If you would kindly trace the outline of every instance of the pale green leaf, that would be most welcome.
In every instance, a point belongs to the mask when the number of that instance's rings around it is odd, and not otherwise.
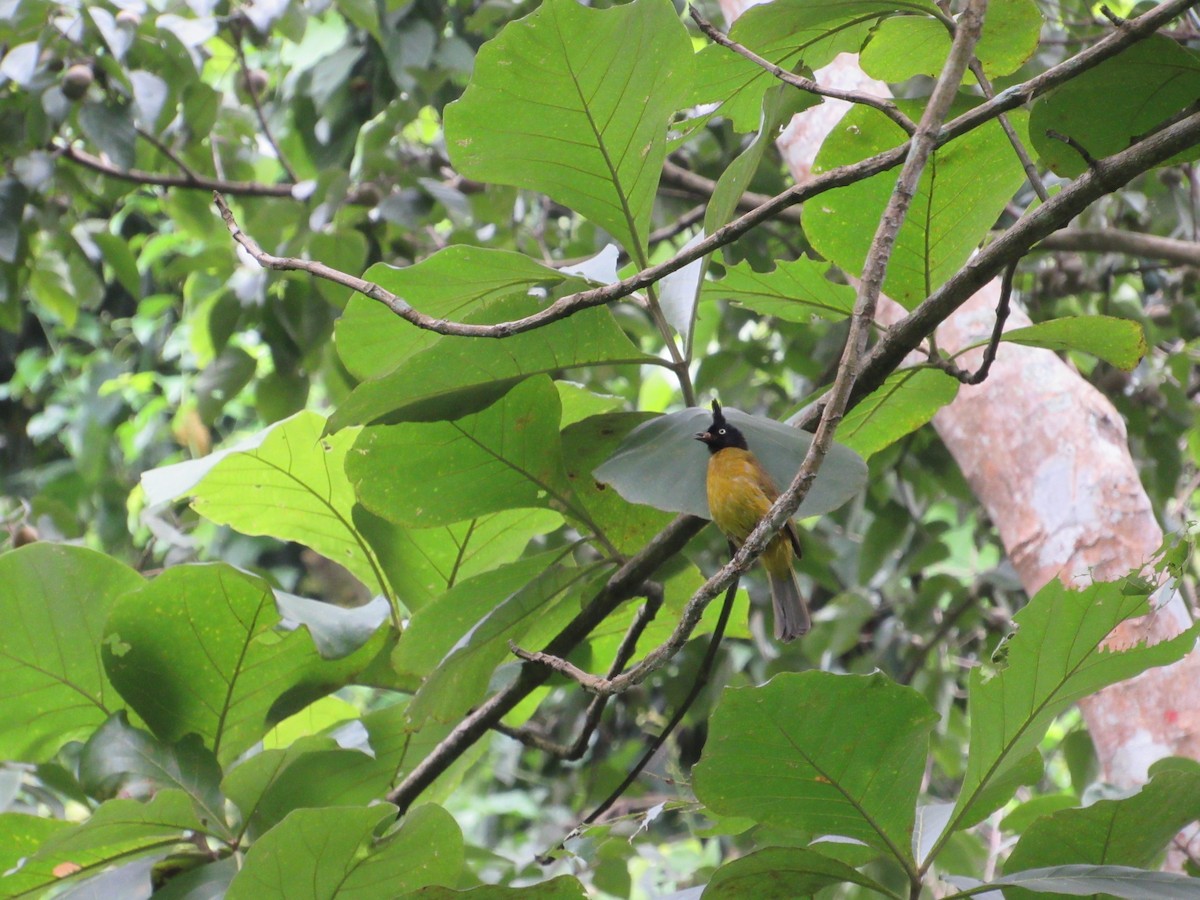
[[[1145,355],[1148,349],[1142,326],[1135,321],[1100,315],[1066,316],[1006,332],[1002,336],[1003,340],[1028,346],[1041,347],[1059,351],[1078,351],[1095,356],[1124,371],[1132,371]]]

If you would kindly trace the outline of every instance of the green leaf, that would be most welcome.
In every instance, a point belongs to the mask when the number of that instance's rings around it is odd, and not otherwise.
[[[265,582],[223,564],[182,566],[169,569],[143,588],[122,596],[109,618],[104,637],[104,664],[112,682],[159,738],[172,742],[193,731],[205,739],[223,763],[237,757],[279,721],[346,682],[378,650],[369,645],[359,653],[333,663],[322,660],[309,636],[301,630],[284,635],[276,630],[280,620],[270,588]]]
[[[647,506],[631,504],[617,493],[592,477],[592,471],[614,453],[633,427],[653,417],[648,413],[613,413],[592,417],[565,428],[562,433],[562,444],[567,476],[576,498],[608,541],[621,553],[631,554],[639,550],[670,521],[670,515]]]
[[[272,426],[257,445],[225,456],[190,490],[193,508],[203,517],[250,535],[265,535],[301,543],[346,568],[374,593],[392,593],[372,548],[354,526],[352,510],[355,502],[354,491],[345,473],[345,458],[361,429],[353,428],[322,436],[326,420],[315,412],[305,411]]]
[[[584,8],[572,0],[548,0],[534,13],[505,27],[498,37],[481,47],[468,91],[445,111],[446,146],[456,170],[466,177],[540,191],[579,212],[621,241],[636,260],[645,251],[652,205],[666,151],[666,128],[670,115],[685,104],[694,61],[689,39],[672,6],[655,0],[640,0],[604,11]]]
[[[1058,351],[1079,351],[1095,356],[1125,371],[1132,371],[1148,351],[1142,326],[1135,321],[1100,315],[1066,316],[1003,333],[1003,340],[1025,345],[1046,348]]]
[[[167,788],[145,803],[129,799],[110,800],[99,806],[87,821],[72,828],[55,831],[17,872],[7,875],[0,882],[7,898],[28,895],[43,896],[46,888],[63,883],[64,878],[54,873],[58,867],[67,864],[80,867],[69,877],[81,879],[133,858],[163,851],[183,842],[189,831],[221,840],[196,814],[191,797],[182,791]]]
[[[1074,138],[1097,160],[1127,148],[1142,135],[1191,105],[1200,94],[1200,57],[1165,35],[1151,35],[1039,99],[1032,108],[1030,130],[1033,145],[1043,162],[1059,175],[1072,178],[1086,171],[1088,165],[1071,146],[1046,136],[1050,129]],[[1167,165],[1200,157],[1200,144],[1163,163]],[[1097,109],[1104,109],[1104,115],[1094,115]]]
[[[103,254],[105,260],[112,269],[114,276],[120,284],[135,300],[141,298],[141,277],[134,257],[127,240],[105,231],[91,236]]]
[[[520,557],[532,538],[554,531],[562,525],[562,517],[557,512],[541,509],[513,509],[485,515],[441,527],[404,529],[357,506],[354,510],[355,525],[374,548],[398,598],[405,608],[416,613],[463,580],[495,568]]]
[[[120,711],[94,733],[84,746],[79,762],[79,781],[91,796],[110,797],[126,793],[131,782],[140,790],[178,789],[192,798],[197,812],[212,829],[221,832],[224,826],[224,802],[219,789],[222,773],[218,761],[194,733],[173,744],[165,744],[147,732],[130,725],[125,711]]]
[[[1200,817],[1200,763],[1186,758],[1159,761],[1152,769],[1152,780],[1137,793],[1123,799],[1101,800],[1085,808],[1063,809],[1037,819],[1024,832],[1005,864],[1005,873],[1070,864],[1112,865],[1150,867],[1156,862],[1182,827]],[[1011,900],[1022,900],[1036,895],[1022,889],[1011,888],[1004,893]]]
[[[543,376],[524,381],[483,411],[455,421],[365,427],[348,456],[345,469],[364,508],[397,524],[414,527],[443,525],[507,509],[522,507],[563,508],[570,491],[563,468],[558,428],[560,401],[550,381]],[[397,473],[414,473],[407,477],[397,477]]]
[[[589,285],[586,281],[542,265],[526,255],[502,250],[456,245],[441,250],[405,269],[378,263],[362,276],[405,300],[420,312],[439,318],[459,320],[506,296],[530,296],[532,291],[580,290]],[[335,326],[335,341],[341,361],[360,381],[383,377],[417,352],[428,348],[442,338],[435,332],[421,329],[395,315],[385,305],[355,293]],[[502,321],[493,315],[490,322]]]
[[[51,758],[66,741],[85,737],[125,704],[115,692],[100,663],[100,644],[106,617],[119,595],[144,583],[140,575],[112,557],[80,547],[38,542],[0,556],[0,616],[6,624],[0,631],[0,758],[17,761],[39,762]]]
[[[993,121],[935,150],[920,180],[908,214],[898,234],[883,288],[886,294],[910,309],[957,272],[984,238],[1026,177],[1000,125]],[[854,276],[859,276],[881,215],[896,184],[896,172],[885,172],[830,192],[804,205],[802,219],[805,231],[818,252]],[[841,119],[818,152],[813,168],[814,175],[900,145],[907,137],[895,123],[869,107],[855,106]],[[1009,114],[1019,135],[1025,131],[1025,117],[1019,112]],[[918,117],[921,109],[902,102],[901,106]]]
[[[937,9],[932,4],[921,2],[883,2],[872,0],[778,0],[772,3],[753,7],[738,18],[730,32],[732,38],[782,68],[816,70],[829,63],[841,52],[857,52],[879,19],[902,11],[931,14]],[[761,99],[765,91],[776,84],[775,77],[757,65],[719,45],[714,44],[704,48],[697,56],[697,68],[692,97],[692,103],[720,102],[719,114],[728,117],[737,131],[751,131],[757,128]]]
[[[119,168],[125,170],[132,169],[135,163],[137,135],[133,117],[133,107],[128,104],[105,104],[94,102],[85,102],[79,111],[79,126],[89,140]]]
[[[551,636],[581,609],[577,596],[581,583],[595,572],[595,566],[579,569],[560,564],[547,565],[542,559],[541,571],[528,582],[505,597],[472,626],[429,675],[415,695],[409,707],[409,720],[419,725],[429,719],[451,723],[459,721],[484,695],[493,671],[501,663],[512,658],[509,641],[526,642],[540,647],[540,635]]]
[[[861,67],[871,77],[887,82],[900,83],[918,75],[933,77],[939,74],[945,64],[951,44],[951,36],[941,22],[933,18],[913,16],[899,16],[883,20],[872,34],[861,55]]]
[[[359,750],[341,749],[328,738],[303,739],[285,750],[265,750],[239,765],[225,780],[231,799],[239,806],[248,835],[255,839],[281,822],[288,814],[297,809],[360,805],[365,806],[385,793],[396,771],[388,760],[380,760]]]
[[[395,807],[386,804],[372,807],[340,807],[296,810],[251,847],[241,871],[234,879],[226,896],[230,900],[258,900],[263,897],[286,897],[290,900],[368,900],[379,896],[380,886],[386,884],[386,894],[394,896],[432,884],[457,884],[463,865],[462,836],[453,818],[440,807],[426,804],[408,813],[399,829],[379,839],[373,835],[395,817]]]
[[[846,883],[857,884],[883,895],[890,893],[876,881],[843,862],[830,858],[812,850],[799,848],[767,848],[729,862],[717,869],[702,894],[703,900],[740,900],[753,897],[757,900],[789,900],[793,898],[810,897],[825,887]]]
[[[981,36],[975,48],[975,55],[982,64],[986,75],[993,78],[1010,74],[1016,71],[1037,49],[1044,19],[1034,0],[990,0]]]
[[[543,327],[502,339],[484,340],[475,337],[445,336],[424,351],[406,360],[386,375],[358,385],[330,419],[331,431],[355,424],[379,423],[390,424],[405,420],[450,419],[478,409],[526,376],[609,362],[641,363],[653,358],[642,353],[617,326],[608,308],[596,307]],[[495,302],[487,310],[488,317],[511,321],[542,310],[544,304],[532,298],[518,297]]]
[[[561,556],[561,551],[546,551],[516,561],[470,578],[465,578],[445,592],[442,596],[413,615],[395,647],[391,657],[393,668],[403,678],[418,682],[425,679],[472,629],[507,598],[531,583],[539,573],[547,571]]]
[[[21,228],[26,200],[28,193],[20,181],[14,178],[0,179],[0,262],[13,264],[17,262],[21,243]]]
[[[994,879],[986,884],[970,879],[949,876],[946,880],[967,890],[950,896],[954,899],[1012,886],[1045,893],[1082,896],[1098,894],[1131,900],[1200,900],[1200,879],[1174,873],[1159,872],[1122,866],[1094,865],[1066,865],[1047,868],[1033,869]]]
[[[50,839],[57,834],[78,826],[64,820],[13,812],[0,813],[0,874],[0,891],[6,897],[11,897],[26,889],[34,888],[43,883],[41,876],[30,869],[19,865],[30,858]]]
[[[856,676],[810,671],[780,674],[762,687],[726,690],[712,721],[704,755],[692,774],[694,790],[700,800],[722,816],[746,815],[761,823],[860,840],[911,866],[915,807],[928,750],[928,734],[937,717],[919,693],[891,682],[884,675]]]
[[[762,314],[773,316],[786,321],[809,324],[814,316],[835,322],[848,317],[854,308],[855,290],[847,285],[834,283],[827,276],[831,270],[828,264],[802,258],[792,261],[779,261],[773,272],[757,273],[745,262],[729,268],[723,279],[705,284],[705,299],[728,299]]]
[[[709,425],[712,412],[695,407],[658,417],[634,429],[608,460],[593,471],[597,480],[609,484],[629,502],[645,504],[658,509],[709,518],[706,489],[708,451],[693,437]],[[729,407],[722,408],[727,418],[745,434],[748,443],[782,491],[793,480],[811,443],[812,435],[772,420],[750,415]],[[827,457],[809,493],[796,514],[798,518],[822,514],[842,506],[866,484],[866,466],[856,454],[836,443]]]
[[[534,900],[584,900],[588,895],[582,883],[572,876],[561,875],[547,881],[519,887],[509,887],[498,885],[485,885],[465,890],[454,890],[443,887],[431,886],[403,896],[400,900],[454,900],[454,898],[463,897],[469,900],[504,900],[530,898]]]
[[[846,415],[838,431],[838,439],[865,459],[926,424],[938,410],[952,402],[956,396],[959,383],[952,375],[935,369],[917,368],[894,372],[875,390]]]
[[[1119,583],[1099,583],[1077,592],[1054,580],[1038,592],[1013,620],[1018,629],[1002,648],[1006,654],[1005,666],[989,677],[979,668],[971,671],[969,688],[971,734],[967,767],[951,827],[961,828],[980,820],[1009,798],[1011,792],[986,791],[993,782],[1002,782],[1036,748],[1054,718],[1072,704],[1106,686],[1132,677],[1150,667],[1165,665],[1182,658],[1194,645],[1200,624],[1171,639],[1149,647],[1143,644],[1124,650],[1104,649],[1101,643],[1119,622],[1146,613],[1146,597],[1124,595]]]

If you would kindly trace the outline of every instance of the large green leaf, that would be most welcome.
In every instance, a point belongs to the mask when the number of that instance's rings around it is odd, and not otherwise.
[[[809,324],[814,316],[833,321],[847,318],[853,310],[856,295],[852,286],[834,283],[828,277],[830,266],[803,257],[793,261],[780,261],[773,271],[765,273],[755,272],[746,261],[730,267],[723,278],[705,285],[704,292],[706,298],[729,299],[764,315],[770,315],[787,321]]]
[[[573,876],[561,875],[547,881],[519,887],[510,887],[499,885],[486,885],[464,890],[453,890],[449,888],[431,886],[406,895],[398,900],[454,900],[461,897],[467,900],[543,900],[583,900],[590,895],[582,884]]]
[[[419,725],[430,719],[451,723],[459,721],[485,694],[492,673],[500,663],[511,659],[509,641],[525,642],[538,647],[577,614],[580,608],[577,596],[587,577],[595,571],[595,567],[580,569],[561,564],[547,565],[543,559],[538,574],[513,591],[473,624],[426,678],[409,706],[409,720]]]
[[[1018,631],[1001,647],[1005,657],[1000,670],[988,676],[980,667],[972,670],[968,687],[971,730],[968,761],[952,822],[956,828],[979,821],[1011,796],[1011,791],[987,791],[992,783],[1005,783],[1012,769],[1036,749],[1053,719],[1073,703],[1110,684],[1130,678],[1148,668],[1168,664],[1181,658],[1194,646],[1200,624],[1176,637],[1152,646],[1139,645],[1121,650],[1104,648],[1101,643],[1118,623],[1148,611],[1145,596],[1124,594],[1120,583],[1099,583],[1077,592],[1054,580],[1041,589],[1014,619]]]
[[[1100,315],[1086,316],[1065,316],[1003,333],[1003,340],[1025,345],[1064,351],[1073,350],[1093,355],[1125,371],[1132,371],[1148,351],[1142,326],[1135,321]]]
[[[372,807],[341,807],[296,810],[251,847],[243,867],[230,885],[227,900],[258,900],[263,897],[285,897],[294,900],[371,900],[384,894],[394,896],[432,884],[457,884],[463,864],[462,835],[452,816],[439,807],[427,804],[408,813],[399,829],[378,839],[374,835],[396,816],[396,808],[386,804]]]
[[[426,678],[469,632],[508,597],[525,587],[561,557],[560,551],[547,551],[518,560],[461,581],[446,591],[444,595],[417,612],[412,616],[391,655],[392,666],[400,677],[418,683]]]
[[[38,542],[0,556],[0,613],[5,624],[0,630],[0,758],[34,762],[46,761],[67,741],[85,737],[124,704],[111,685],[100,663],[100,644],[106,618],[117,596],[144,583],[140,575],[114,558],[84,548]]]
[[[286,749],[266,750],[248,759],[231,772],[225,781],[231,800],[237,804],[242,815],[245,831],[255,839],[275,826],[294,810],[361,804],[365,806],[385,793],[395,771],[388,760],[381,760],[363,751],[339,748],[332,739],[311,737],[295,742]]]
[[[526,380],[483,411],[458,420],[365,428],[347,457],[346,471],[364,508],[390,521],[413,528],[444,525],[512,508],[531,507],[566,509],[571,492],[563,468],[558,427],[560,409],[558,394],[545,376]]]
[[[1046,135],[1050,129],[1074,138],[1096,159],[1125,149],[1136,139],[1193,104],[1200,91],[1200,56],[1165,35],[1151,35],[1036,101],[1029,121],[1032,142],[1043,162],[1059,175],[1074,177],[1086,170],[1087,163],[1075,149]],[[1195,159],[1200,153],[1199,145],[1170,160]]]
[[[643,413],[613,413],[589,418],[563,429],[562,442],[566,473],[576,499],[587,511],[591,519],[607,541],[621,553],[631,554],[639,550],[670,521],[671,515],[647,506],[632,504],[592,476],[593,470],[611,456],[633,427],[645,422],[651,415]]]
[[[462,581],[520,557],[532,538],[552,532],[563,523],[559,513],[544,509],[512,509],[484,515],[441,527],[405,529],[355,505],[354,524],[373,546],[398,598],[405,608],[415,613]]]
[[[408,267],[400,268],[378,263],[362,276],[400,297],[422,313],[439,318],[460,320],[473,313],[480,322],[503,321],[500,316],[486,314],[486,307],[497,300],[514,295],[524,297],[535,291],[548,292],[585,289],[588,282],[542,265],[526,255],[503,250],[457,245],[443,249]],[[335,340],[341,362],[360,380],[376,379],[389,373],[408,358],[440,340],[440,334],[417,327],[395,315],[387,307],[360,294],[354,294],[335,327]]]
[[[857,52],[880,18],[902,11],[932,14],[937,7],[918,0],[777,0],[773,3],[754,6],[737,19],[730,33],[732,38],[784,69],[794,70],[802,65],[809,70],[821,68],[842,52]],[[720,102],[720,114],[729,118],[738,131],[750,131],[757,128],[762,94],[776,82],[773,75],[736,53],[714,44],[701,51],[697,58],[697,72],[691,100],[696,103]]]
[[[272,591],[265,582],[223,564],[179,566],[168,570],[140,590],[125,594],[115,606],[104,631],[104,665],[114,685],[160,739],[174,742],[191,731],[203,736],[223,763],[237,757],[275,724],[313,700],[341,686],[379,650],[372,642],[352,656],[333,662],[323,661],[307,632],[280,633],[277,629],[280,620]]]
[[[903,863],[910,863],[916,802],[927,757],[929,732],[937,717],[921,695],[880,675],[856,676],[810,671],[780,674],[762,687],[727,690],[712,720],[704,754],[692,777],[696,796],[715,812],[824,835],[836,835],[860,840],[889,854]]]
[[[82,879],[123,861],[157,852],[162,852],[182,843],[189,832],[220,840],[196,813],[191,796],[177,789],[164,789],[146,803],[128,799],[110,800],[98,807],[88,820],[72,828],[55,831],[18,870],[0,879],[0,887],[6,898],[44,896],[46,888],[63,883],[62,866],[69,866],[72,877]]]
[[[878,882],[845,863],[809,849],[797,848],[767,848],[729,862],[717,869],[702,894],[703,900],[741,900],[752,897],[756,900],[789,900],[793,898],[810,897],[823,888],[844,883],[858,884],[882,895],[889,893]]]
[[[712,416],[711,411],[695,407],[658,417],[632,430],[614,454],[594,471],[595,478],[610,485],[627,500],[665,510],[709,518],[706,490],[706,477],[709,454],[705,447],[694,439],[694,435],[708,427]],[[725,416],[746,435],[747,443],[782,490],[793,480],[811,443],[812,435],[772,420],[754,416],[726,407]],[[854,452],[835,443],[809,493],[796,514],[800,518],[826,513],[844,504],[866,484],[866,465]]]
[[[79,761],[79,781],[90,795],[98,797],[125,795],[130,788],[148,793],[166,788],[181,790],[192,798],[198,815],[215,831],[224,834],[224,801],[219,788],[222,773],[218,761],[194,733],[173,744],[165,744],[147,732],[131,726],[125,712],[121,710],[91,736],[83,748]]]
[[[648,359],[617,326],[608,308],[596,307],[543,327],[502,339],[486,340],[474,337],[447,336],[378,379],[362,383],[341,404],[330,420],[331,431],[358,424],[454,418],[482,407],[527,376],[600,363],[642,364]],[[487,312],[510,320],[539,311],[544,305],[531,298],[521,297],[498,301]]]
[[[480,49],[469,89],[445,111],[446,147],[457,170],[467,177],[542,191],[580,213],[615,236],[636,259],[643,253],[648,237],[649,217],[666,149],[666,127],[670,116],[686,103],[693,62],[690,41],[672,6],[657,0],[640,0],[604,11],[585,8],[572,0],[547,0],[532,15],[511,24]]]
[[[0,813],[0,894],[6,898],[19,894],[22,890],[33,889],[44,883],[46,867],[38,867],[41,871],[19,865],[34,855],[47,841],[60,832],[77,827],[72,823],[63,820],[16,812]]]
[[[193,508],[206,518],[250,535],[267,535],[305,545],[346,568],[375,593],[391,594],[374,551],[353,524],[354,492],[345,474],[344,460],[360,431],[354,428],[323,436],[325,419],[315,412],[305,411],[273,426],[257,446],[224,456],[190,491]]]
[[[897,16],[883,21],[873,32],[861,55],[862,68],[870,75],[880,80],[898,83],[918,75],[934,77],[941,72],[950,50],[952,35],[942,22],[929,17]],[[991,0],[975,55],[982,64],[985,74],[992,77],[1012,73],[1037,49],[1043,18],[1033,0]]]
[[[1009,201],[1025,180],[1024,171],[999,123],[993,121],[935,150],[923,173],[888,266],[884,292],[910,309],[962,268],[971,253],[988,234]],[[803,225],[816,250],[855,277],[860,275],[881,215],[896,184],[896,172],[886,172],[824,194],[803,207]],[[855,106],[840,120],[819,151],[812,170],[816,173],[857,161],[902,143],[907,137],[894,122],[870,107]],[[1022,113],[1009,113],[1017,133],[1024,133],[1026,119]],[[917,116],[921,110],[901,104]]]
[[[1071,864],[1116,865],[1151,868],[1182,827],[1200,817],[1200,763],[1189,759],[1160,760],[1151,770],[1152,780],[1137,793],[1122,799],[1097,801],[1088,807],[1065,809],[1040,817],[1026,828],[1005,864],[1005,873]],[[1036,895],[1018,888],[1008,888],[1004,895],[1011,900],[1025,900]]]
[[[939,409],[953,401],[957,393],[959,382],[947,373],[935,369],[919,368],[898,371],[889,376],[881,385],[846,415],[837,433],[840,441],[865,459],[927,423]]]
[[[1062,894],[1079,896],[1100,895],[1133,900],[1200,900],[1200,879],[1174,873],[1153,871],[1117,865],[1064,865],[1023,871],[994,879],[985,884],[971,879],[950,876],[946,880],[966,890],[949,896],[948,900],[979,894],[994,894],[996,888],[1018,887],[1046,894]]]

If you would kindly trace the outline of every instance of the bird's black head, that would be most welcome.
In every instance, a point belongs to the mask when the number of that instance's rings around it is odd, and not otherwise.
[[[711,453],[715,453],[722,449],[731,448],[748,449],[745,437],[736,427],[726,421],[718,402],[712,401],[713,419],[707,431],[695,434],[695,439],[700,441],[706,445]]]

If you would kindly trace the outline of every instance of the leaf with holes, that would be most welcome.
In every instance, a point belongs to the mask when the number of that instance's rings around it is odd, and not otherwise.
[[[224,764],[255,743],[276,723],[342,685],[377,653],[382,643],[383,631],[356,653],[336,661],[323,661],[306,631],[278,632],[280,618],[270,586],[264,581],[223,564],[181,566],[169,569],[141,589],[126,594],[116,603],[104,631],[104,666],[115,687],[161,740],[176,741],[192,731],[200,735]]]
[[[0,631],[0,756],[8,760],[38,762],[50,759],[67,740],[85,738],[124,704],[100,665],[100,642],[108,613],[120,595],[145,583],[138,573],[109,556],[84,548],[40,542],[0,555],[0,616],[6,624]]]

